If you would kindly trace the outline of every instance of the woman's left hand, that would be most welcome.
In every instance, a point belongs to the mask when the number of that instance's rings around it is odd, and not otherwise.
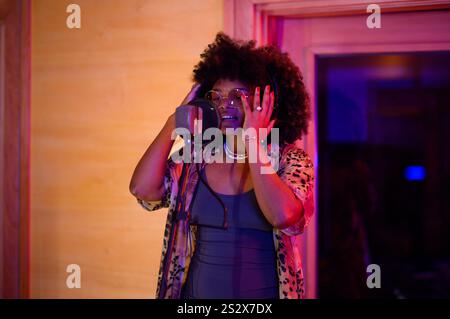
[[[275,120],[270,120],[273,111],[274,103],[274,91],[270,92],[270,86],[266,84],[263,97],[262,104],[260,105],[261,101],[260,96],[260,89],[258,86],[255,90],[253,101],[253,108],[250,108],[248,99],[245,95],[241,95],[242,104],[244,109],[245,117],[243,125],[244,132],[250,128],[255,128],[258,140],[265,138],[267,136],[259,136],[259,128],[267,128],[267,135],[269,134],[275,124]]]

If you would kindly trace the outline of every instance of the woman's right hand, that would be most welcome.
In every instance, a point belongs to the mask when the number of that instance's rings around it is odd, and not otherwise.
[[[174,142],[171,138],[172,133],[176,125],[176,119],[175,112],[169,116],[163,128],[142,157],[138,163],[133,173],[129,188],[131,193],[136,197],[146,201],[160,200],[163,195],[164,191],[164,178],[167,167],[167,161],[169,154]],[[185,105],[195,98],[201,85],[196,82],[182,102],[181,105]]]
[[[180,105],[184,105],[187,104],[195,98],[202,84],[196,83],[195,82],[190,91],[181,103]]]

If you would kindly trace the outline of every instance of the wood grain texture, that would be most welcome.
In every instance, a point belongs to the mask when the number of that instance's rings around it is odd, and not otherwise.
[[[128,190],[131,175],[137,162],[191,86],[190,78],[193,66],[197,63],[200,54],[223,27],[223,4],[221,0],[206,1],[198,0],[155,1],[131,0],[80,0],[82,26],[80,30],[66,28],[66,7],[70,1],[41,0],[33,2],[32,46],[31,197],[32,218],[31,223],[31,298],[154,298],[167,210],[149,213],[139,206]],[[67,289],[66,284],[66,266],[77,263],[81,268],[81,289]]]

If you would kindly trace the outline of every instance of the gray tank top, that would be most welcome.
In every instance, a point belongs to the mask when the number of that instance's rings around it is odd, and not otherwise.
[[[266,231],[272,231],[273,227],[266,219],[257,202],[256,196],[253,188],[245,193],[234,195],[229,195],[217,193],[227,208],[228,215],[227,217],[229,227],[256,229]],[[222,227],[224,219],[223,209],[218,200],[214,197],[200,179],[198,187],[194,200],[191,212],[191,223],[205,226],[218,227]],[[207,182],[204,168],[201,172],[203,179]]]
[[[278,279],[276,265],[276,253],[273,239],[272,226],[265,218],[257,202],[254,190],[236,195],[230,195],[218,194],[228,209],[228,229],[222,229],[224,215],[222,207],[218,201],[200,180],[191,211],[191,223],[199,225],[196,249],[190,264],[186,282],[182,290],[181,299],[207,299],[211,298],[222,299],[278,299]],[[204,180],[207,180],[203,169],[202,174]]]

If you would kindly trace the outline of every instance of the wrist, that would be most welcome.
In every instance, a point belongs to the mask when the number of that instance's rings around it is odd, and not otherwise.
[[[259,148],[265,146],[266,141],[265,140],[263,137],[258,134],[254,134],[250,135],[244,135],[242,136],[242,140],[246,147],[249,147],[249,145],[255,145]]]

